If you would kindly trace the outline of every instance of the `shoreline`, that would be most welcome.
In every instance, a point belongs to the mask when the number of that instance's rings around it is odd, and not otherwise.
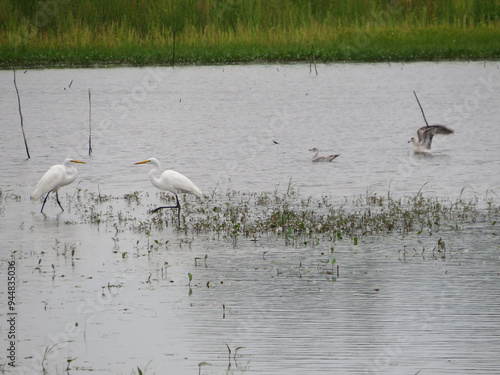
[[[262,65],[283,65],[308,64],[311,62],[307,60],[284,61],[280,60],[264,61],[266,60],[254,60],[252,61],[223,61],[215,63],[206,64],[202,63],[176,63],[174,67],[170,64],[153,63],[149,64],[132,64],[117,62],[100,62],[93,64],[49,64],[14,66],[0,67],[0,71],[18,70],[27,69],[35,70],[50,69],[103,69],[126,68],[145,68],[149,67],[172,68],[198,67],[205,66],[239,66]],[[441,59],[419,60],[376,60],[372,61],[366,60],[346,60],[324,61],[317,61],[315,65],[342,64],[400,64],[423,63],[471,63],[475,62],[494,63],[500,62],[500,58],[494,58],[460,59]],[[311,69],[314,73],[314,62]]]
[[[331,58],[325,59],[316,57],[314,61],[310,58],[291,58],[280,56],[276,56],[272,58],[267,58],[257,55],[252,57],[223,59],[205,59],[191,55],[187,57],[180,56],[173,65],[169,60],[168,56],[165,58],[151,59],[135,58],[138,56],[104,59],[98,56],[90,59],[76,60],[67,55],[62,54],[55,58],[42,58],[34,59],[32,54],[28,54],[21,58],[4,60],[0,52],[0,70],[25,69],[64,69],[93,68],[140,67],[146,67],[150,66],[165,67],[208,66],[265,64],[310,64],[314,65],[325,64],[352,64],[391,63],[442,62],[475,62],[479,61],[492,62],[500,62],[500,50],[498,54],[448,55],[437,54],[433,56],[431,52],[426,52],[424,56],[418,56],[410,58],[399,56],[388,58],[381,57],[369,58]]]

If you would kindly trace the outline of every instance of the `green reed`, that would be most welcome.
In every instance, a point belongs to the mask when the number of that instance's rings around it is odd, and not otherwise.
[[[478,58],[498,57],[500,49],[500,5],[498,0],[415,0],[411,1],[363,0],[310,1],[302,0],[148,0],[140,1],[118,0],[86,0],[70,2],[54,0],[0,0],[0,64],[4,67],[15,65],[58,64],[90,65],[97,63],[170,64],[174,37],[176,42],[176,60],[181,63],[210,63],[260,61],[293,61],[310,59],[313,45],[318,61],[359,60],[396,60]]]

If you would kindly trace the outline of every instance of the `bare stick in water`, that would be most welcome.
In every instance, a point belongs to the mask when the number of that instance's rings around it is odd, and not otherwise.
[[[310,64],[309,63],[310,73],[312,73],[312,56],[309,60],[309,62]]]
[[[23,123],[23,118],[21,109],[21,105],[19,93],[17,86],[16,79],[16,74],[15,69],[13,69],[14,75],[14,83],[17,95],[18,101],[19,110],[21,125],[22,132],[26,150],[28,159],[30,158],[30,156],[26,138]]]
[[[413,92],[416,98],[418,104],[420,108],[425,122],[428,127],[429,125],[426,118],[424,111],[420,103],[416,93],[414,90]]]
[[[91,89],[88,89],[89,99],[89,154],[90,156],[92,152],[91,137],[92,133],[91,132],[92,128],[91,127]]]
[[[174,25],[173,34],[173,43],[172,60],[172,67],[174,67],[175,63],[175,43],[176,29]]]
[[[311,60],[313,64],[314,62],[314,65],[316,76],[318,75],[317,67],[316,65],[315,54],[314,45],[315,44],[311,43],[312,53],[312,57],[310,61],[310,73],[312,72],[311,65]]]

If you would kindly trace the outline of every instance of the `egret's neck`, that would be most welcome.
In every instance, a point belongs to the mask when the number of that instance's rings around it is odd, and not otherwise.
[[[66,168],[67,175],[73,177],[71,176],[76,176],[77,174],[78,173],[76,168],[70,166]]]
[[[315,159],[318,155],[319,151],[317,150],[315,151],[314,152],[313,159]]]
[[[160,184],[160,177],[157,177],[156,174],[160,172],[158,168],[154,168],[156,169],[151,169],[149,173],[149,177],[152,184],[159,189],[161,189]]]

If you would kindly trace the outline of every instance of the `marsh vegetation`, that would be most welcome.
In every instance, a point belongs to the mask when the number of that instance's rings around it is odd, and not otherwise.
[[[340,240],[348,240],[357,244],[362,238],[372,235],[384,235],[394,233],[404,235],[412,232],[425,235],[437,235],[441,232],[460,231],[466,226],[481,223],[495,225],[500,213],[500,207],[495,203],[493,191],[489,198],[481,201],[477,198],[444,199],[419,193],[394,199],[388,193],[386,197],[367,191],[365,196],[335,200],[330,196],[324,196],[319,199],[302,197],[292,186],[284,192],[245,192],[230,190],[223,192],[213,192],[210,198],[186,200],[178,224],[176,212],[161,211],[139,219],[128,210],[115,210],[112,202],[125,201],[128,207],[133,207],[136,214],[141,209],[146,212],[153,208],[148,194],[137,192],[120,197],[97,195],[93,192],[78,190],[73,208],[81,217],[82,222],[94,225],[104,225],[150,235],[154,231],[159,232],[168,229],[185,233],[204,234],[227,240],[236,245],[239,239],[255,241],[271,238],[281,238],[285,244],[295,246],[324,243],[334,243]],[[167,193],[160,192],[156,194],[157,200],[169,204],[176,200]]]
[[[262,61],[402,61],[453,59],[478,59],[497,58],[500,52],[499,5],[496,0],[480,1],[455,0],[434,2],[424,0],[404,1],[293,1],[236,0],[232,1],[212,0],[171,0],[136,2],[117,0],[107,1],[105,5],[95,0],[88,0],[71,3],[56,1],[23,1],[1,0],[0,6],[2,17],[0,24],[0,63],[4,68],[13,66],[123,64],[139,65],[187,63],[205,64]]]

